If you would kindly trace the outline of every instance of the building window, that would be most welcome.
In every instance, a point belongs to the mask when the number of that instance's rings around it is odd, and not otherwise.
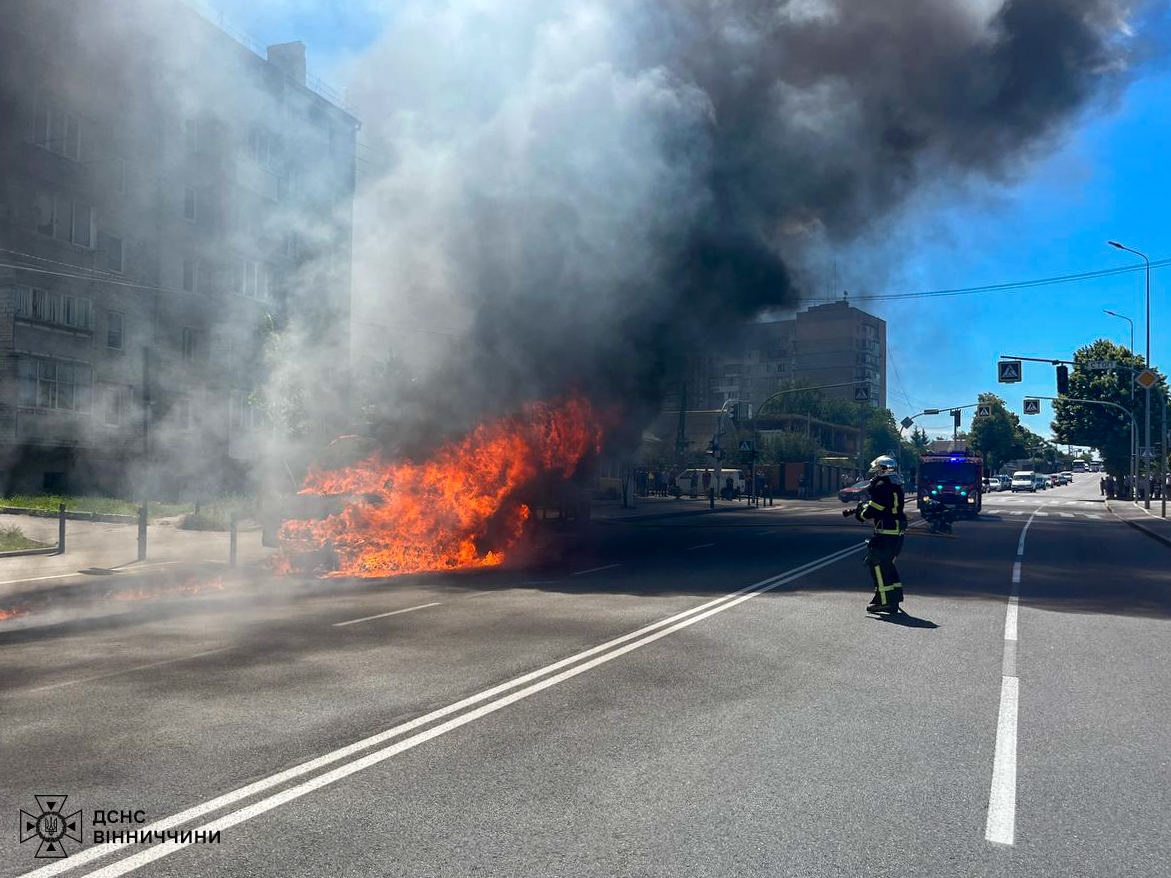
[[[36,230],[41,234],[77,244],[88,248],[92,247],[95,233],[95,216],[92,206],[82,201],[74,201],[68,198],[43,192],[36,192],[33,204],[33,217]]]
[[[92,246],[92,208],[86,203],[78,201],[74,202],[72,242],[81,246],[88,248]]]
[[[199,288],[199,275],[200,263],[198,259],[192,258],[187,258],[183,260],[183,274],[182,287],[184,291],[195,293]]]
[[[120,386],[111,386],[107,388],[104,409],[104,423],[109,426],[117,426],[123,423],[126,416],[127,388]]]
[[[247,297],[264,301],[271,301],[270,268],[264,263],[253,260],[246,259],[241,262],[239,270],[238,287],[241,294]]]
[[[249,432],[264,425],[264,416],[260,409],[253,401],[251,392],[242,390],[231,390],[229,400],[229,418],[230,432]]]
[[[92,369],[88,366],[38,358],[20,358],[18,362],[19,404],[54,410],[88,413],[90,409],[92,384]]]
[[[42,148],[75,161],[80,161],[81,153],[81,125],[78,117],[66,111],[61,103],[45,95],[40,95],[34,107],[34,121],[31,141]]]
[[[256,123],[250,125],[248,147],[250,157],[263,167],[271,169],[275,168],[279,165],[282,153],[282,140],[280,136],[271,132],[263,125]]]
[[[19,286],[17,290],[15,317],[27,320],[57,325],[80,330],[92,330],[92,306],[90,300],[42,289]]]
[[[196,197],[196,190],[192,187],[184,187],[184,193],[183,214],[184,218],[190,221],[195,221],[197,212]]]
[[[185,120],[185,135],[186,147],[189,152],[197,152],[199,149],[199,123],[197,119],[190,117]]]
[[[107,344],[109,348],[121,350],[124,345],[124,315],[118,312],[110,311],[108,315]]]
[[[108,236],[105,239],[105,249],[108,270],[119,273],[123,272],[123,241],[120,237]]]
[[[181,346],[181,353],[183,361],[205,361],[207,352],[204,332],[194,328],[186,327],[182,329]]]

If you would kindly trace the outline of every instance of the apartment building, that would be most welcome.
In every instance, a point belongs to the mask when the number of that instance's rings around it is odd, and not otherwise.
[[[796,381],[811,386],[837,384],[845,386],[825,390],[826,395],[854,399],[855,385],[867,388],[871,405],[886,407],[886,322],[843,301],[808,308],[787,320],[740,325],[719,351],[694,351],[688,355],[686,370],[687,408],[692,409],[719,409],[727,400],[739,400],[745,412],[748,406],[756,408],[772,394]],[[676,406],[680,387],[676,386],[666,399],[669,407]]]
[[[5,491],[80,490],[182,492],[239,489],[269,427],[256,392],[265,379],[265,341],[294,315],[335,365],[330,391],[344,398],[347,384],[352,218],[357,118],[306,78],[305,45],[296,42],[258,49],[229,34],[179,0],[7,0],[0,36],[0,243],[0,439]]]

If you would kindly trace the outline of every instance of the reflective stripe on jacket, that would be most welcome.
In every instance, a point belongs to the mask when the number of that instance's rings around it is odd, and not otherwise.
[[[905,499],[902,486],[886,475],[879,475],[874,478],[868,487],[869,500],[862,509],[862,517],[873,521],[875,534],[900,536],[906,529],[907,522],[904,507]]]

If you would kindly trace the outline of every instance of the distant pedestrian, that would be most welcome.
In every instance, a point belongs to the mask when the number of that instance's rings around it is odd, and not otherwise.
[[[805,474],[802,474],[799,479],[798,488],[798,498],[803,500],[807,498],[807,478]]]
[[[1100,482],[1100,492],[1101,496],[1106,497],[1106,479],[1101,477]]]

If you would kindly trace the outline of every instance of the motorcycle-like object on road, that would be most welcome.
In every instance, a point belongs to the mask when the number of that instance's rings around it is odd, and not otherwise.
[[[957,510],[953,507],[935,500],[926,499],[920,509],[920,516],[927,522],[928,532],[934,534],[950,534],[952,530],[952,525],[958,516]]]

